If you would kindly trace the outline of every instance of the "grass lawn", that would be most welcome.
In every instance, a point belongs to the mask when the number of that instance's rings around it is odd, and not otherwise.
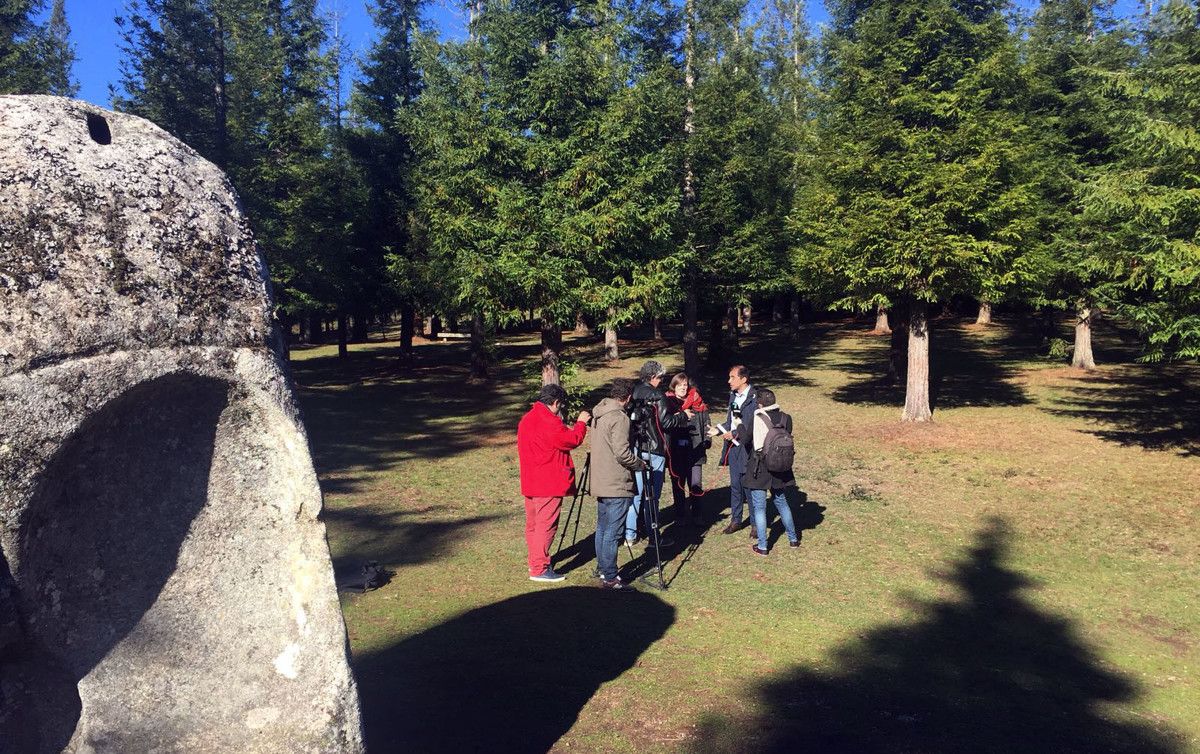
[[[533,337],[501,339],[495,381],[485,386],[467,382],[464,344],[420,344],[414,365],[402,366],[393,343],[364,343],[339,362],[332,347],[293,351],[293,368],[323,489],[331,550],[340,572],[374,559],[391,573],[381,589],[341,595],[371,751],[854,752],[1065,751],[1200,752],[1200,373],[1196,368],[1139,365],[1116,331],[1098,328],[1098,370],[1088,375],[1039,358],[1040,346],[1010,322],[984,328],[942,319],[933,324],[935,422],[921,427],[898,423],[903,395],[880,379],[888,342],[851,321],[813,325],[797,340],[769,331],[743,338],[739,358],[796,419],[797,478],[808,502],[792,506],[803,532],[799,550],[788,549],[777,519],[769,558],[753,556],[747,532],[722,536],[728,501],[728,476],[713,463],[706,468],[706,526],[676,530],[667,568],[668,592],[601,593],[590,576],[595,502],[587,499],[575,547],[571,526],[558,567],[569,574],[562,586],[527,582],[514,429],[534,389],[524,376],[539,349]],[[582,385],[598,387],[652,356],[674,369],[683,361],[675,344],[622,340],[623,363],[606,367],[596,341],[568,341]],[[724,368],[716,369],[703,394],[716,407],[725,401]]]

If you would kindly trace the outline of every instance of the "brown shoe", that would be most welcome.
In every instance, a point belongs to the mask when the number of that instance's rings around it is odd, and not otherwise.
[[[743,524],[739,522],[733,522],[731,521],[722,531],[723,534],[731,534],[735,533],[742,528]]]

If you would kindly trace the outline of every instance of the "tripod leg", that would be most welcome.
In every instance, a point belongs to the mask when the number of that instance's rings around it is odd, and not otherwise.
[[[566,519],[562,527],[559,538],[559,542],[555,552],[554,558],[557,558],[561,551],[567,530],[569,529],[572,515],[576,515],[576,507],[578,503],[582,508],[581,499],[581,495],[577,492],[573,497]],[[576,522],[581,515],[581,510],[576,518]],[[578,528],[578,523],[576,529]]]
[[[650,471],[644,471],[644,493],[642,501],[644,514],[650,534],[655,555],[659,589],[666,590],[667,586],[664,576],[659,534],[657,508],[658,501],[656,496],[652,496]]]

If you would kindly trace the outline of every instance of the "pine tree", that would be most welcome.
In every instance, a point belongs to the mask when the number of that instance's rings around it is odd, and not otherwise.
[[[1120,309],[1147,335],[1145,360],[1200,359],[1200,127],[1200,6],[1193,0],[1171,0],[1148,20],[1145,60],[1134,70],[1106,74],[1111,107],[1123,118],[1118,138],[1118,157],[1114,164],[1098,171],[1084,191],[1085,221],[1115,229],[1113,242],[1104,258],[1124,294]]]
[[[841,2],[833,8],[835,28],[827,40],[823,72],[830,85],[823,137],[830,143],[828,178],[834,193],[839,224],[828,232],[826,267],[845,285],[835,305],[869,311],[882,303],[899,303],[907,312],[908,364],[904,421],[930,420],[928,304],[961,293],[972,293],[998,260],[1012,254],[1025,228],[1032,189],[1021,168],[1029,160],[1013,101],[1020,96],[1015,47],[998,1],[964,6],[948,0]]]

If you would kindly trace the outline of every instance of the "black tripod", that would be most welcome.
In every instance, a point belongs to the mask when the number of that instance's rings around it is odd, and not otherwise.
[[[647,457],[649,453],[642,453],[640,441],[637,445],[636,455],[646,461],[648,467],[640,472],[642,481],[641,494],[642,515],[651,540],[651,545],[647,549],[647,555],[652,546],[654,550],[658,580],[657,586],[647,576],[642,578],[642,582],[665,591],[668,587],[664,574],[661,550],[658,514],[658,496],[653,491],[651,479],[651,473]],[[633,557],[632,548],[627,540],[626,545]]]
[[[578,542],[578,535],[579,523],[582,516],[583,499],[590,494],[590,467],[591,455],[588,451],[579,479],[567,516],[562,528],[558,545],[554,556],[556,560],[561,551],[567,530],[570,526],[573,516],[575,521],[575,529],[573,535],[573,545]]]

